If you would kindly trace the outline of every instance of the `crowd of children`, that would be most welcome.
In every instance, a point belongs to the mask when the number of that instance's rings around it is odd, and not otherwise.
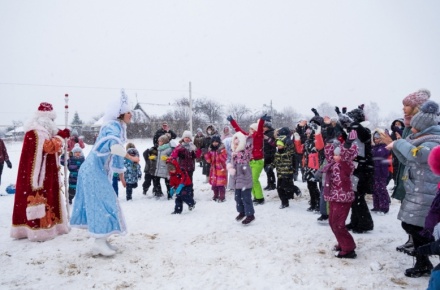
[[[404,108],[412,105],[412,115],[406,114],[405,119],[397,119],[392,122],[390,130],[378,128],[370,131],[362,105],[352,110],[335,108],[336,117],[320,116],[316,109],[312,109],[314,115],[310,121],[301,119],[293,130],[286,127],[276,129],[272,127],[271,116],[263,115],[257,122],[250,125],[248,131],[242,129],[231,115],[226,118],[235,130],[233,135],[229,126],[224,126],[220,135],[212,124],[207,127],[205,133],[199,128],[194,137],[191,131],[184,131],[177,143],[170,142],[174,137],[169,129],[155,135],[156,144],[142,152],[145,162],[142,192],[145,196],[153,185],[152,194],[158,198],[162,198],[161,178],[165,182],[167,199],[176,199],[173,214],[182,214],[184,202],[191,212],[195,207],[193,175],[198,163],[212,190],[212,201],[225,202],[227,189],[234,191],[237,214],[235,219],[245,225],[255,221],[255,205],[265,204],[264,191],[277,190],[281,209],[289,207],[289,200],[302,193],[294,183],[299,180],[306,183],[310,199],[308,211],[320,213],[319,221],[328,221],[337,242],[334,248],[337,258],[356,258],[356,244],[350,232],[363,233],[373,230],[374,226],[370,211],[380,215],[388,214],[391,201],[387,187],[390,181],[394,180],[393,197],[403,180],[407,196],[421,195],[413,192],[415,186],[428,187],[410,173],[409,168],[422,168],[427,172],[433,172],[430,182],[436,186],[440,180],[439,173],[432,165],[430,170],[426,164],[429,154],[423,148],[440,148],[440,129],[437,118],[439,107],[426,96],[427,90],[422,90],[410,95],[403,100]],[[402,226],[409,235],[413,244],[405,244],[406,252],[417,257],[418,264],[404,272],[406,276],[415,277],[430,273],[432,268],[426,255],[440,253],[438,242],[427,246],[422,246],[434,240],[434,227],[440,220],[440,205],[432,201],[437,194],[429,187],[425,208],[421,211],[408,206],[409,202],[404,196],[398,196],[403,202],[398,218],[402,220]],[[139,164],[126,159],[126,173],[115,176],[115,181],[120,180],[126,189],[126,200],[132,200],[133,189],[137,187],[142,174]],[[69,184],[69,202],[74,198],[77,172],[84,159],[79,143],[74,145],[67,164],[70,171]],[[128,143],[126,152],[132,156],[140,156],[133,143]],[[267,176],[267,186],[263,189],[259,180],[263,168]],[[366,194],[372,194],[373,207],[369,210],[365,198]],[[416,214],[419,219],[413,223],[404,217]],[[345,223],[351,213],[349,224]]]

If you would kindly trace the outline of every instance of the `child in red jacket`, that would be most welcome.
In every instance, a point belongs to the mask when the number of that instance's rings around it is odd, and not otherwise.
[[[183,201],[189,206],[190,211],[194,209],[196,203],[193,198],[192,188],[192,182],[187,172],[182,171],[176,159],[169,158],[167,161],[167,165],[170,177],[169,184],[170,182],[170,193],[171,197],[176,193],[175,206],[175,210],[171,214],[181,214],[183,207]]]

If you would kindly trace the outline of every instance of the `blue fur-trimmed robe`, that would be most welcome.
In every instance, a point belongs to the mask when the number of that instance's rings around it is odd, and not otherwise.
[[[126,130],[120,121],[111,121],[102,127],[93,148],[79,170],[78,177],[77,189],[70,223],[73,227],[88,228],[91,236],[97,238],[102,237],[106,237],[112,234],[126,234],[126,224],[115,192],[112,186],[112,179],[113,173],[122,173],[125,171],[124,158],[110,153],[111,146],[117,144],[123,145],[126,140]]]

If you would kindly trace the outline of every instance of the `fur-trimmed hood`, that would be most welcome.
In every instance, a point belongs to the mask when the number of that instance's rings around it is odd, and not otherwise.
[[[241,151],[245,149],[246,142],[246,138],[247,138],[243,133],[239,132],[236,132],[232,137],[231,145],[231,149],[233,152],[237,152]],[[237,145],[235,144],[235,140],[239,139],[239,144]]]

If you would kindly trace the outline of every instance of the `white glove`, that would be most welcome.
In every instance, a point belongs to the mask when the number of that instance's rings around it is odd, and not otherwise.
[[[316,129],[315,130],[315,135],[317,135],[321,134],[321,126],[318,125]]]
[[[113,144],[115,145],[112,145],[110,149],[111,149],[111,154],[117,155],[123,157],[125,157],[127,153],[125,149],[122,145],[118,144]]]
[[[296,132],[292,135],[294,135],[294,139],[296,140],[300,140],[300,135]]]

